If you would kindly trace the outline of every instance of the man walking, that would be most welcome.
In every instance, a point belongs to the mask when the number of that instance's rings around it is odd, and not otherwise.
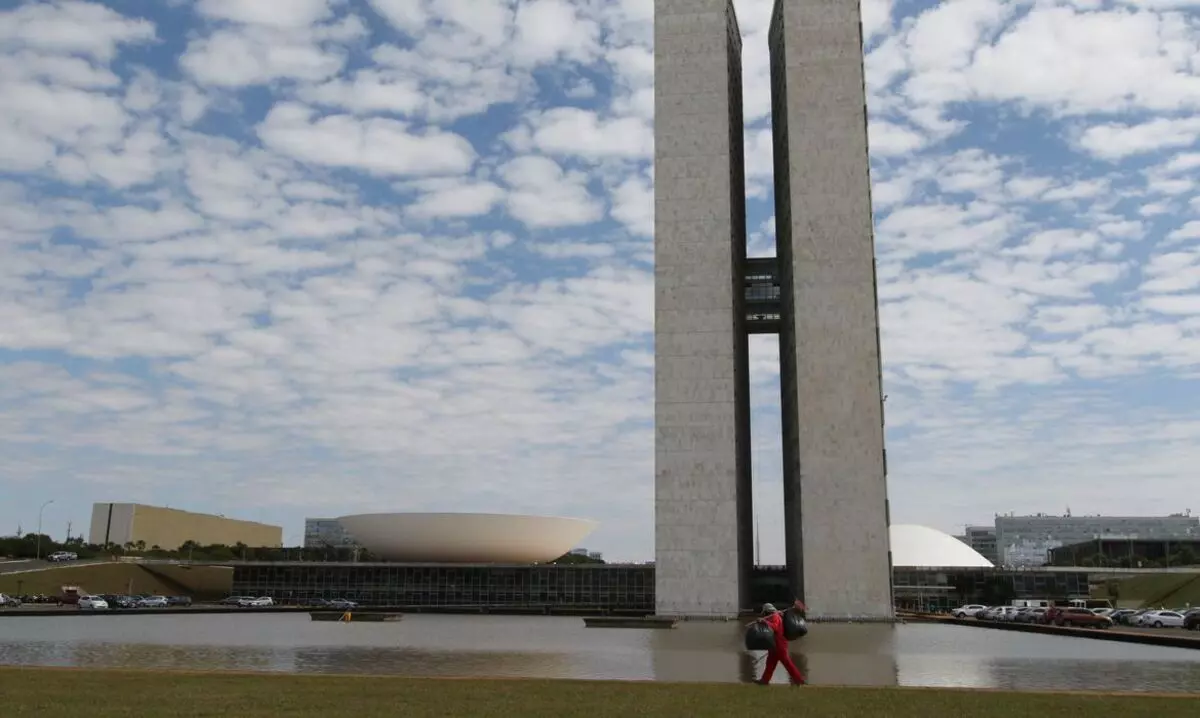
[[[769,685],[777,664],[782,664],[787,672],[793,685],[802,685],[806,682],[803,676],[790,657],[788,650],[788,642],[784,633],[783,616],[771,603],[765,603],[762,609],[762,617],[756,620],[765,624],[772,629],[775,639],[774,645],[767,653],[767,661],[762,678],[756,682],[762,685]]]

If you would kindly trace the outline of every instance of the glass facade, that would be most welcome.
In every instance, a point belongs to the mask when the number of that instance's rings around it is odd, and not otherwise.
[[[582,564],[511,566],[265,562],[236,564],[233,581],[234,595],[270,596],[283,605],[303,605],[316,599],[346,598],[367,606],[384,606],[406,609],[480,610],[484,609],[538,612],[598,612],[647,614],[654,613],[654,565],[608,565]],[[1005,604],[1016,599],[1044,599],[1060,601],[1089,596],[1088,573],[1080,571],[961,569],[896,569],[893,575],[896,608],[904,610],[945,610],[968,603]],[[752,573],[749,609],[767,602],[786,605],[792,602],[785,566],[759,566]]]
[[[1035,566],[1047,564],[1049,551],[1057,548],[1103,538],[1131,538],[1135,540],[1172,539],[1184,540],[1200,538],[1200,518],[1183,514],[1161,517],[1059,516],[1042,515],[1026,516],[996,516],[995,521],[995,533],[1000,562],[1007,566]]]
[[[981,568],[911,569],[897,567],[893,572],[894,604],[900,610],[942,611],[970,603],[993,605],[1006,604],[1016,599],[1043,599],[1061,602],[1089,595],[1089,578],[1085,572],[1011,571]],[[752,593],[755,606],[765,602],[790,604],[793,598],[789,589],[785,566],[757,568],[752,583]]]
[[[306,518],[305,525],[304,548],[313,548],[344,547],[356,545],[352,535],[334,518]]]
[[[282,604],[303,604],[316,599],[346,598],[367,606],[443,608],[504,608],[528,610],[589,610],[652,613],[654,609],[654,567],[648,566],[596,565],[587,564],[507,566],[381,564],[281,563],[237,564],[233,579],[233,595],[270,596]]]

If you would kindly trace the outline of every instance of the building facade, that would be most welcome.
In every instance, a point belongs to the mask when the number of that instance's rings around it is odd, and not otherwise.
[[[753,562],[750,451],[748,343],[744,309],[745,209],[740,32],[731,0],[655,0],[655,380],[656,594],[659,614],[731,616],[749,604],[749,577]]]
[[[777,0],[770,32],[775,169],[777,258],[746,259],[740,31],[731,0],[655,0],[656,600],[659,614],[729,616],[752,605],[753,536],[751,496],[748,334],[777,332],[780,341],[784,477],[785,540],[790,591],[807,602],[814,617],[893,617],[881,380],[859,0]]]
[[[1001,565],[1017,567],[1046,565],[1051,549],[1116,536],[1137,540],[1194,539],[1200,538],[1200,518],[1182,514],[1159,517],[1134,517],[1053,515],[1039,514],[1030,516],[996,516],[995,521],[995,534]]]
[[[268,563],[239,562],[234,565],[232,588],[233,595],[270,596],[283,605],[305,605],[323,599],[346,598],[367,606],[436,611],[483,611],[537,613],[603,613],[643,615],[656,611],[654,566],[585,564],[524,566],[282,562]],[[969,603],[1002,604],[1021,598],[1061,601],[1089,596],[1089,576],[1086,572],[1037,569],[1017,571],[985,568],[895,568],[895,605],[907,610],[946,610]],[[748,585],[754,603],[789,604],[792,600],[787,569],[783,566],[759,566],[752,571]]]
[[[769,34],[771,69],[777,252],[782,289],[780,337],[786,552],[792,586],[815,614],[884,617],[893,615],[881,368],[860,5],[858,0],[776,0]]]
[[[123,546],[144,544],[145,548],[158,547],[165,550],[176,550],[188,540],[200,545],[221,544],[231,546],[240,543],[250,547],[282,547],[282,527],[255,522],[231,519],[220,516],[132,503],[95,503],[93,508],[89,533],[89,543],[103,546],[112,545]]]
[[[1100,538],[1049,549],[1048,564],[1055,566],[1114,567],[1121,568],[1180,568],[1200,565],[1200,536],[1192,538],[1177,538],[1149,539],[1111,534]]]
[[[327,548],[350,547],[357,545],[354,538],[336,518],[305,518],[304,548]]]
[[[995,528],[991,526],[967,526],[963,535],[954,537],[969,546],[994,564],[1000,564],[997,548]]]

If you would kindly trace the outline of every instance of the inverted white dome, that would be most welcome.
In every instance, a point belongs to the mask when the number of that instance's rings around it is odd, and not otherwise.
[[[931,568],[939,567],[952,568],[970,567],[975,568],[990,568],[994,565],[986,558],[966,544],[950,535],[931,528],[919,525],[902,524],[890,526],[890,538],[893,567]]]
[[[384,560],[415,563],[500,563],[519,564],[548,562],[565,554],[596,528],[598,522],[571,518],[494,514],[450,513],[378,513],[338,517],[338,521],[361,545]]]

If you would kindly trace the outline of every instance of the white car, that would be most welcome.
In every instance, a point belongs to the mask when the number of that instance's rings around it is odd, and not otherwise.
[[[146,608],[166,608],[168,605],[168,601],[166,597],[160,596],[149,596],[138,601],[136,606]]]
[[[979,604],[968,604],[952,610],[951,615],[956,618],[960,619],[970,617],[975,617],[982,611],[986,610],[989,607]]]
[[[109,606],[106,600],[102,597],[90,595],[79,596],[78,603],[79,610],[107,610]]]
[[[78,558],[77,554],[73,552],[60,551],[49,554],[46,558],[47,561],[54,562],[70,561],[77,560]]]
[[[239,600],[238,605],[241,607],[267,607],[275,605],[272,598],[268,597],[260,597],[258,598],[245,599]]]
[[[1020,609],[1019,607],[1013,606],[1002,606],[995,609],[995,613],[992,617],[992,620],[1001,621],[1003,622],[1012,621]]]
[[[1184,619],[1183,615],[1175,611],[1163,610],[1157,611],[1150,611],[1142,615],[1139,621],[1139,625],[1157,628],[1170,627],[1183,627],[1184,623]]]
[[[2,593],[0,593],[0,607],[9,607],[13,608],[18,607],[23,603],[19,599]]]

